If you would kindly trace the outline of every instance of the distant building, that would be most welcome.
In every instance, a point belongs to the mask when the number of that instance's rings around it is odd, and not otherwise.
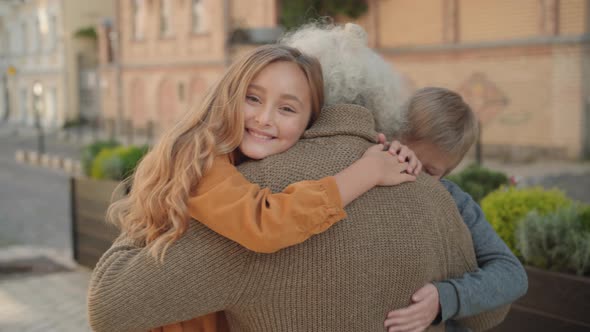
[[[432,85],[445,87],[459,91],[477,112],[481,120],[484,154],[512,160],[524,160],[536,158],[578,158],[590,155],[590,55],[588,49],[590,38],[590,0],[421,0],[368,0],[369,10],[358,22],[366,28],[371,44],[403,74],[411,87],[416,88]],[[115,128],[156,128],[156,133],[171,125],[182,111],[186,111],[221,74],[234,57],[254,44],[272,40],[277,31],[280,0],[122,0],[116,2],[115,17],[100,29],[101,86],[103,115]],[[239,42],[245,39],[250,45]]]
[[[484,154],[515,160],[525,160],[535,158],[569,158],[590,157],[590,55],[588,46],[590,42],[590,1],[584,0],[436,0],[426,1],[404,0],[371,0],[369,13],[360,20],[369,32],[372,45],[401,71],[414,88],[432,85],[458,90],[478,113],[483,126]]]
[[[253,47],[251,43],[273,42],[281,33],[277,28],[276,0],[254,0],[250,1],[234,0],[124,0],[116,1],[115,16],[103,23],[99,30],[100,79],[103,116],[109,130],[121,133],[132,131],[141,134],[152,131],[156,134],[169,127],[186,111],[202,97],[205,91],[223,72],[231,61],[233,56]],[[243,44],[230,42],[237,29],[249,43]]]
[[[38,119],[43,126],[50,128],[62,127],[67,121],[77,121],[81,118],[92,119],[100,114],[96,75],[97,55],[96,39],[92,35],[99,18],[113,15],[112,4],[107,1],[81,0],[7,0],[0,3],[0,120],[9,121],[17,125],[33,126]]]

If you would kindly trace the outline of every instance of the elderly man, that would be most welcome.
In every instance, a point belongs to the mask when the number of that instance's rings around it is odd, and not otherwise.
[[[383,321],[387,311],[407,306],[413,292],[426,283],[460,275],[477,267],[470,235],[457,210],[454,202],[443,186],[429,176],[420,176],[416,182],[393,187],[376,187],[347,207],[348,218],[326,232],[299,245],[285,249],[275,254],[256,254],[216,234],[199,223],[192,223],[188,233],[170,247],[162,266],[155,262],[146,249],[121,239],[107,252],[96,267],[89,294],[90,324],[98,331],[143,330],[221,310],[226,312],[231,329],[237,331],[377,331],[383,328]],[[282,154],[269,157],[261,161],[243,163],[239,169],[253,181],[278,191],[296,181],[319,178],[336,173],[359,158],[376,137],[373,115],[365,108],[353,105],[338,105],[325,109],[316,123],[293,148]],[[476,316],[463,323],[477,330],[495,325],[501,320],[503,313]],[[442,325],[431,329],[445,329]]]

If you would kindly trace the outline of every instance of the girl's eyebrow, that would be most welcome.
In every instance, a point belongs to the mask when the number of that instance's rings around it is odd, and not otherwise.
[[[292,100],[298,103],[302,106],[303,106],[303,102],[296,96],[291,94],[281,94],[281,98]],[[248,87],[256,90],[265,91],[267,90],[261,86],[255,84],[250,84]]]

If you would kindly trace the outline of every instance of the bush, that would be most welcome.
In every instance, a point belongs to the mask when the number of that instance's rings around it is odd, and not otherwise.
[[[587,214],[590,208],[573,204],[567,207],[560,208],[556,212],[543,216],[534,211],[528,214],[519,225],[516,232],[516,242],[525,262],[530,265],[545,269],[562,272],[574,272],[580,275],[590,274],[590,230],[587,223]]]
[[[94,160],[101,151],[102,150],[107,148],[111,148],[121,145],[115,141],[97,141],[93,143],[86,146],[82,149],[81,156],[81,162],[84,174],[87,176],[91,176],[91,171]]]
[[[475,201],[479,203],[486,195],[502,186],[509,183],[509,179],[504,173],[493,171],[475,164],[472,164],[459,173],[446,177],[462,188],[462,190],[470,194]]]
[[[571,205],[572,201],[566,197],[564,193],[556,189],[550,190],[545,190],[539,187],[522,189],[517,189],[513,187],[508,187],[491,193],[481,201],[482,209],[487,219],[491,224],[499,235],[517,256],[521,256],[515,244],[515,231],[518,223],[532,211],[536,211],[539,215],[543,216],[556,211],[558,208]]]
[[[147,152],[147,147],[140,147],[132,146],[128,147],[121,146],[117,147],[103,149],[94,160],[91,172],[91,177],[97,179],[108,179],[120,181],[130,176],[141,159]]]

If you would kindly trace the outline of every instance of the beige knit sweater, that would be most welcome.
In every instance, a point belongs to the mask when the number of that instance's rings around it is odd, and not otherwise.
[[[477,268],[470,235],[447,191],[435,179],[421,175],[416,182],[393,187],[376,187],[347,206],[348,217],[324,233],[296,246],[285,249],[275,254],[256,254],[194,222],[186,235],[170,247],[163,265],[157,264],[144,248],[120,239],[103,256],[94,271],[89,290],[88,309],[91,327],[97,331],[117,331],[142,330],[192,318],[215,311],[226,310],[232,331],[382,331],[384,319],[388,311],[408,305],[413,292],[428,282],[453,277]],[[376,136],[372,114],[361,106],[339,105],[324,110],[318,121],[297,145],[285,153],[239,166],[240,170],[252,181],[279,191],[291,183],[306,179],[316,179],[336,173],[360,157]],[[504,308],[498,312],[484,314],[461,322],[475,331],[499,324],[506,312]],[[444,330],[443,325],[430,330]]]

